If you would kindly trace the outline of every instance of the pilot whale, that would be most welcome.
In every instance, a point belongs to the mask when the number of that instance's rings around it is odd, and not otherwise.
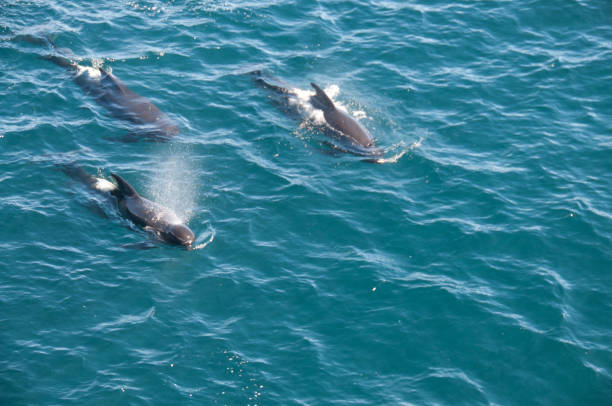
[[[90,67],[77,64],[69,56],[73,55],[71,51],[65,48],[58,48],[49,37],[48,42],[56,53],[41,57],[69,70],[75,83],[100,104],[108,110],[112,116],[132,123],[138,126],[138,130],[131,133],[125,140],[130,141],[136,141],[142,138],[158,141],[167,140],[179,132],[177,125],[164,113],[148,99],[131,90],[112,73],[101,67]],[[40,39],[26,37],[25,40],[35,43],[40,43]]]
[[[111,176],[116,183],[90,174],[78,166],[72,165],[62,165],[61,169],[69,176],[84,183],[93,190],[116,197],[120,212],[132,222],[148,231],[165,243],[182,246],[191,249],[195,239],[193,231],[170,209],[149,200],[139,195],[129,183],[119,175],[112,173]]]
[[[358,121],[345,112],[338,108],[324,90],[314,83],[310,83],[316,94],[309,96],[306,102],[312,108],[322,111],[325,121],[324,125],[314,125],[317,129],[337,142],[330,145],[339,150],[360,156],[371,157],[378,157],[382,155],[381,149],[377,147],[371,135]],[[277,97],[272,101],[286,113],[295,118],[304,118],[304,113],[300,107],[298,90],[275,84],[265,79],[261,71],[255,71],[250,73],[254,78],[255,84],[271,92]]]

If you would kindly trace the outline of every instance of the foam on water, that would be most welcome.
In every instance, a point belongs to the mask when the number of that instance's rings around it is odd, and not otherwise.
[[[398,145],[393,147],[386,150],[386,152],[399,148],[400,150],[392,155],[384,158],[375,159],[375,162],[381,164],[396,163],[409,151],[420,147],[425,138],[423,136],[406,148],[402,145]]]
[[[310,123],[302,123],[306,125],[323,125],[326,123],[323,111],[314,107],[310,102],[310,98],[316,94],[316,91],[310,89],[306,90],[298,88],[292,88],[291,92],[297,96],[294,98],[290,98],[288,102],[297,104],[298,109],[303,112],[304,115]],[[339,86],[332,84],[324,89],[325,93],[331,98],[335,106],[345,112],[348,112],[345,106],[336,100],[336,98],[340,91]]]
[[[215,237],[215,233],[214,229],[210,228],[206,233],[198,235],[197,239],[201,240],[204,239],[204,241],[193,246],[192,249],[195,250],[199,250],[204,248],[213,242]]]

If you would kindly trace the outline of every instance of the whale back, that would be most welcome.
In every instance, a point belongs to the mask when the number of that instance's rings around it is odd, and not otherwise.
[[[160,239],[168,243],[181,245],[189,247],[195,239],[195,235],[180,219],[172,210],[142,197],[124,199],[120,202],[120,206],[126,215],[135,223],[154,233]]]
[[[368,148],[375,145],[371,137],[363,127],[354,119],[342,111],[336,108],[332,101],[320,87],[313,83],[310,83],[316,92],[316,96],[312,96],[313,105],[323,110],[326,121],[331,127],[345,137],[356,143],[361,147]]]
[[[109,90],[117,92],[119,94],[131,96],[136,94],[128,88],[111,73],[103,68],[100,67],[99,69],[101,73],[101,81]]]

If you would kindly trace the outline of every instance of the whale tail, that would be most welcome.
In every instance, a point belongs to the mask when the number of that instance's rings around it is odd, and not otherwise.
[[[55,43],[55,39],[58,35],[52,36],[48,35],[40,36],[29,34],[20,34],[12,37],[12,41],[25,42],[36,45],[44,46],[48,46],[56,53],[49,55],[41,55],[39,58],[50,61],[62,67],[69,69],[76,69],[77,65],[70,59],[75,57],[75,56],[70,49],[57,47]]]
[[[282,86],[277,85],[271,82],[271,80],[278,81],[278,80],[266,74],[260,70],[255,70],[247,73],[253,78],[254,83],[258,86],[262,88],[270,90],[279,94],[290,94],[291,92],[290,90]],[[268,79],[270,80],[266,80],[266,76]]]
[[[314,89],[316,91],[316,95],[312,96],[310,99],[316,103],[312,103],[316,106],[315,107],[322,109],[324,111],[329,111],[335,109],[334,103],[332,101],[320,87],[314,83],[311,83],[311,85]]]
[[[66,48],[58,47],[55,42],[55,41],[59,35],[57,34],[52,35],[48,34],[44,35],[24,34],[19,34],[11,36],[10,40],[14,42],[24,42],[29,43],[35,45],[44,46],[48,46],[54,51],[67,57],[76,57],[70,49]],[[0,34],[2,30],[0,26]],[[12,34],[12,33],[9,29],[9,33]]]
[[[111,175],[116,182],[117,182],[118,190],[121,196],[130,197],[134,197],[138,196],[138,194],[132,186],[120,176],[114,173],[111,173]]]
[[[73,163],[67,164],[56,164],[56,167],[70,177],[85,184],[93,189],[97,181],[96,177],[88,173],[82,168]]]
[[[10,41],[17,42],[24,42],[29,43],[34,45],[45,46],[49,45],[49,43],[47,39],[43,37],[35,35],[29,34],[16,34],[18,35],[13,35],[10,39]]]
[[[76,56],[72,50],[68,48],[62,47],[58,47],[55,42],[55,41],[59,35],[57,34],[56,34],[52,36],[50,35],[46,35],[45,38],[52,49],[53,49],[60,54],[65,56],[69,58],[76,58]]]
[[[59,66],[60,66],[67,69],[75,69],[77,68],[77,64],[76,64],[69,59],[65,57],[58,55],[43,55],[45,56],[40,56],[41,59],[47,60],[52,62]]]

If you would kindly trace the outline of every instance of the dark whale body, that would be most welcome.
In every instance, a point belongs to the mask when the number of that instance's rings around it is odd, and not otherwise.
[[[339,142],[340,144],[330,144],[335,148],[355,155],[375,158],[382,156],[382,152],[376,145],[370,134],[352,117],[336,107],[333,102],[328,96],[318,85],[310,83],[316,93],[308,99],[311,106],[322,111],[327,125],[318,127],[321,132]],[[252,75],[256,84],[270,91],[276,96],[273,102],[287,114],[297,119],[301,116],[297,103],[291,99],[296,97],[296,93],[292,90],[275,84],[264,79],[261,71],[253,71]]]
[[[316,90],[316,95],[311,97],[311,104],[323,111],[327,124],[343,136],[350,138],[350,140],[364,148],[370,148],[375,146],[372,138],[360,124],[354,119],[344,112],[336,108],[331,100],[320,87],[313,83],[310,84]]]
[[[140,138],[162,141],[171,138],[179,132],[177,125],[164,113],[149,100],[131,90],[114,75],[103,68],[82,66],[72,61],[69,57],[74,54],[67,48],[58,48],[50,38],[44,39],[28,35],[15,37],[16,40],[25,41],[38,45],[45,43],[49,44],[56,53],[42,57],[52,62],[67,69],[72,73],[73,79],[86,93],[91,95],[97,102],[108,110],[115,117],[133,123],[139,127],[137,131],[132,132],[130,136],[124,140],[129,141],[136,141]]]
[[[194,233],[185,225],[180,221],[176,215],[168,209],[162,206],[140,196],[123,178],[113,173],[111,175],[117,183],[117,189],[112,192],[115,197],[117,197],[120,209],[128,218],[138,225],[152,230],[163,240],[168,243],[190,247],[195,239]]]
[[[117,183],[116,185],[106,180],[92,175],[75,165],[60,165],[61,170],[71,177],[83,183],[93,190],[116,198],[120,212],[137,225],[152,233],[163,242],[174,245],[179,245],[190,249],[195,239],[194,233],[169,209],[142,197],[120,175],[110,174]]]

